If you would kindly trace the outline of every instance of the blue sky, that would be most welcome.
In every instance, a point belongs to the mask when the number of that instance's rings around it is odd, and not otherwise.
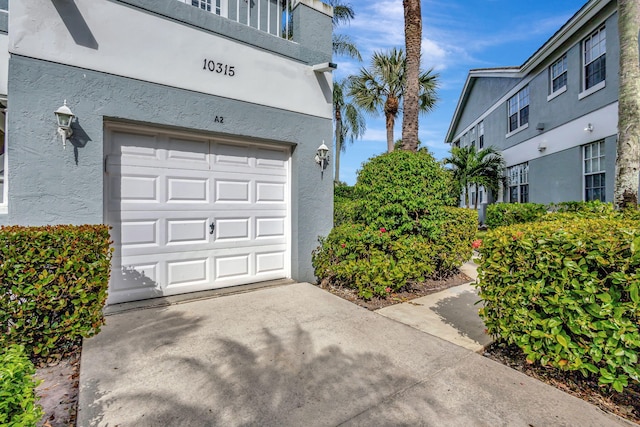
[[[447,155],[449,148],[444,139],[469,69],[520,65],[547,41],[587,0],[538,0],[534,2],[507,0],[422,0],[423,27],[422,56],[423,69],[433,67],[440,75],[439,101],[434,111],[420,117],[420,139],[439,160]],[[350,35],[356,43],[363,57],[362,63],[342,57],[335,57],[338,67],[333,78],[341,78],[356,73],[363,66],[368,66],[373,52],[404,46],[404,28],[402,0],[345,0],[355,9],[356,17],[350,24],[339,26],[335,32]],[[364,161],[386,151],[386,134],[383,116],[367,116],[367,131],[363,138],[354,141],[341,156],[340,180],[352,185],[356,179],[356,172]],[[395,140],[401,137],[401,117],[397,118],[395,129]]]

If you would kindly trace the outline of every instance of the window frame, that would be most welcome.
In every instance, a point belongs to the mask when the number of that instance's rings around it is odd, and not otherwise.
[[[478,147],[480,150],[484,149],[484,121],[480,121],[477,126],[478,128],[477,135],[478,133]]]
[[[568,80],[568,67],[567,54],[565,53],[557,60],[549,66],[549,95],[547,99],[549,101],[562,93],[566,92],[567,88]],[[562,78],[564,75],[564,84],[560,87],[554,90],[554,85],[555,81]],[[560,63],[562,68],[558,69],[557,67]],[[557,71],[560,73],[556,75]]]
[[[528,84],[507,100],[507,137],[527,128],[529,123],[529,119],[530,113],[529,109],[530,103],[530,94],[529,85]],[[512,118],[515,118],[516,127],[512,129]],[[523,117],[526,116],[526,122],[523,122]]]
[[[606,83],[606,25],[601,25],[581,42],[581,87],[582,91],[579,95],[579,100],[605,87]],[[593,64],[602,58],[602,80],[587,87],[587,84],[589,71],[588,67]],[[594,46],[592,42],[597,35],[598,39],[598,55],[593,58]],[[604,39],[600,36],[604,35]]]
[[[506,194],[508,198],[507,203],[529,203],[529,183],[528,179],[529,167],[528,162],[525,162],[506,168],[507,182],[507,190]],[[512,193],[515,189],[515,200],[513,200]]]
[[[583,186],[583,201],[599,200],[605,203],[606,199],[606,147],[605,142],[603,139],[586,144],[581,147],[583,171],[583,176],[582,180]],[[587,186],[588,177],[591,178],[596,176],[598,174],[601,185],[597,186]],[[592,194],[595,189],[600,190],[601,197],[595,198],[588,196],[589,192]],[[594,169],[594,160],[597,160],[598,164],[597,170]],[[597,155],[594,155],[593,147],[597,147]],[[589,150],[589,156],[586,155]],[[586,167],[588,163],[590,167]]]

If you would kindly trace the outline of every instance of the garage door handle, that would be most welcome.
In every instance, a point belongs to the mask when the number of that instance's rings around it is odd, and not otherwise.
[[[210,229],[210,234],[213,234],[214,232],[215,227],[215,223],[213,222],[209,225]]]

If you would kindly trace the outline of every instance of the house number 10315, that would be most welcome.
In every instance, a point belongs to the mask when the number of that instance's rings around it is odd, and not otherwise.
[[[227,76],[232,77],[235,75],[235,67],[230,65],[217,62],[208,59],[204,59],[203,70],[206,70]]]

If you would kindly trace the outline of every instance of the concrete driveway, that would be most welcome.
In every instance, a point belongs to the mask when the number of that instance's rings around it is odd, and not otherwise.
[[[81,364],[78,426],[335,426],[339,425],[526,426],[600,426],[629,424],[586,403],[465,349],[393,320],[363,309],[308,284],[301,283],[156,308],[132,311],[109,316],[102,333],[84,342]]]

